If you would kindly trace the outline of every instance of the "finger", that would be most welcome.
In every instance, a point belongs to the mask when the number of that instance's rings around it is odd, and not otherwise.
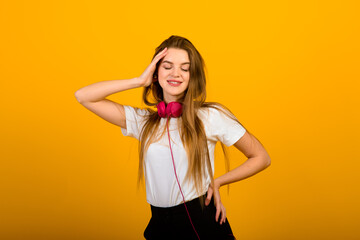
[[[205,205],[208,206],[211,200],[212,194],[213,192],[211,188],[209,188],[208,191],[207,197],[205,201]]]
[[[222,223],[224,215],[224,209],[222,205],[221,210],[221,215],[220,220],[221,218],[220,223]]]
[[[163,50],[158,53],[154,59],[155,61],[155,59],[158,60],[162,58],[167,52],[167,48],[165,47]]]
[[[222,223],[225,223],[226,217],[226,211],[224,207],[222,214]]]
[[[167,49],[167,47],[166,47],[160,51],[156,56],[158,56],[165,52]]]
[[[221,208],[221,214],[220,221],[220,225],[223,223],[224,219],[224,210],[225,209]]]
[[[218,205],[216,208],[216,214],[215,219],[217,223],[219,218],[220,212],[220,208]]]

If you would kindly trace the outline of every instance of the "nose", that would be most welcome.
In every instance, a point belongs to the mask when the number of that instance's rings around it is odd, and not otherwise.
[[[174,77],[179,77],[180,75],[179,71],[180,73],[180,69],[176,67],[174,67],[172,73],[173,77],[176,78]]]

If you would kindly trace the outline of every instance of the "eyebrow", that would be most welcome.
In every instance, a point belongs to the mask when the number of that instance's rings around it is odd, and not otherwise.
[[[173,64],[171,61],[165,60],[162,62],[165,63]],[[190,62],[185,62],[180,65],[189,64],[190,64]]]

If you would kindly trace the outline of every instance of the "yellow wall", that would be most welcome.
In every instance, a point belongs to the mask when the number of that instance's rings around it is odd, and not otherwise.
[[[150,208],[146,201],[144,188],[136,190],[137,158],[137,140],[121,135],[120,128],[105,121],[86,109],[77,102],[74,94],[79,88],[98,81],[138,77],[150,62],[156,46],[173,34],[186,37],[196,46],[204,58],[208,69],[208,100],[221,102],[232,110],[244,126],[262,142],[272,158],[272,166],[252,177],[231,185],[229,196],[225,187],[221,189],[222,197],[233,232],[238,239],[254,240],[359,239],[359,170],[360,164],[359,135],[359,30],[358,1],[284,1],[161,1],[1,1],[0,8],[1,36],[0,40],[1,116],[0,217],[0,239],[18,240],[43,239],[97,239],[102,240],[125,239],[143,239],[142,235],[150,217]],[[141,88],[109,96],[110,100],[141,107]],[[230,147],[231,166],[235,167],[247,160],[235,147]],[[224,172],[220,145],[217,145],[216,176]]]

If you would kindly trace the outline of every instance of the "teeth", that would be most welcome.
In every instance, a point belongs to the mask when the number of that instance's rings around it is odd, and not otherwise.
[[[180,84],[180,82],[169,81],[169,83],[178,84]]]

